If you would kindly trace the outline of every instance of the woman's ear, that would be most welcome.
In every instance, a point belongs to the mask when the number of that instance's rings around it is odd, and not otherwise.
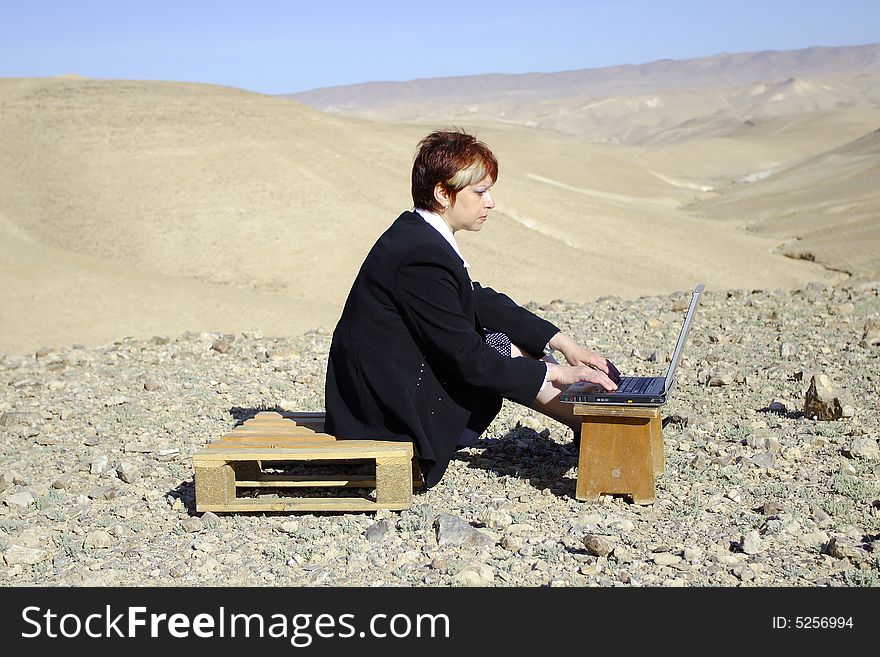
[[[435,186],[434,191],[434,197],[437,202],[440,206],[444,208],[448,208],[450,202],[448,193],[441,183],[438,182]]]

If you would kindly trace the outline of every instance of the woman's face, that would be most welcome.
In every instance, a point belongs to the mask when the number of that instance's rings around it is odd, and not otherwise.
[[[488,175],[475,184],[467,186],[456,194],[455,204],[451,205],[441,214],[454,233],[458,230],[479,231],[487,219],[488,213],[495,205],[490,192],[490,188],[495,181]]]

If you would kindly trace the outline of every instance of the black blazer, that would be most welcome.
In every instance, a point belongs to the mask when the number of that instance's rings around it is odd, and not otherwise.
[[[545,364],[531,359],[505,357],[484,342],[485,330],[505,332],[513,342],[538,358],[558,328],[514,303],[509,297],[471,282],[462,261],[448,242],[415,212],[404,212],[375,243],[356,277],[331,342],[325,389],[326,431],[340,438],[413,441],[427,486],[439,482],[466,426],[480,434],[500,410],[503,397],[529,406],[534,400],[546,374]]]

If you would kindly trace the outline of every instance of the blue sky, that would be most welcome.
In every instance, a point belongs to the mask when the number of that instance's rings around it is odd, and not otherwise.
[[[880,42],[880,0],[755,0],[719,1],[637,0],[579,1],[541,0],[410,2],[398,1],[289,0],[212,1],[0,0],[0,77],[45,76],[73,73],[100,78],[179,80],[223,84],[266,93],[283,93],[339,84],[498,72],[510,73],[566,70],[702,56],[724,52],[794,49],[811,46],[857,45]]]

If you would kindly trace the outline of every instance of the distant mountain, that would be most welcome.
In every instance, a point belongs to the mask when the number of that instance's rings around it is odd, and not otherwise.
[[[689,90],[783,80],[795,77],[805,78],[832,75],[851,75],[880,72],[880,44],[850,47],[816,47],[787,51],[767,51],[717,55],[683,60],[661,60],[649,63],[547,73],[496,74],[420,79],[401,82],[375,82],[323,88],[283,96],[325,111],[356,114],[387,106],[432,103],[472,103],[587,97],[597,98],[672,90]]]

